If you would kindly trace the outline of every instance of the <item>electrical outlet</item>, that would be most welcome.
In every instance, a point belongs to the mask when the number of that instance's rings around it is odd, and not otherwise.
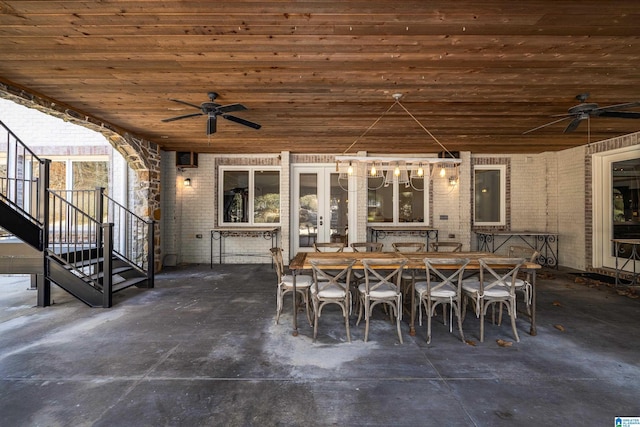
[[[204,236],[201,234],[197,234],[194,236],[198,239],[200,239]]]
[[[455,238],[455,234],[451,234],[453,233],[449,234],[448,233],[448,238],[452,239]]]

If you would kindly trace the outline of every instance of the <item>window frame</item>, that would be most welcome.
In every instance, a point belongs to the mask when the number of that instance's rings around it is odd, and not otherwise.
[[[218,226],[233,227],[262,227],[281,226],[282,218],[282,208],[283,204],[282,197],[282,168],[279,166],[252,166],[226,165],[218,167],[218,196],[217,200],[218,222]],[[224,174],[229,171],[242,172],[248,172],[248,201],[247,216],[250,221],[244,222],[224,222]],[[275,222],[255,222],[254,218],[255,214],[255,176],[256,172],[266,172],[273,171],[278,172],[279,213],[279,221]]]
[[[474,226],[506,226],[506,212],[507,192],[506,183],[507,165],[473,165],[473,222]],[[496,222],[483,222],[477,221],[476,215],[477,209],[476,184],[476,171],[480,170],[485,171],[489,171],[493,170],[498,171],[500,175],[499,179],[500,187],[500,206],[499,210],[500,214],[500,219]]]
[[[424,181],[422,191],[416,190],[415,191],[423,194],[423,204],[424,208],[423,217],[423,221],[408,222],[404,221],[400,221],[400,195],[401,191],[400,184],[397,179],[394,179],[390,185],[393,185],[392,199],[393,211],[393,221],[389,222],[380,221],[374,222],[369,222],[367,212],[367,226],[405,226],[409,224],[430,226],[430,180],[429,175],[422,178]],[[365,177],[367,185],[366,191],[367,211],[369,206],[369,198],[368,194],[370,190],[368,185],[370,177]],[[384,180],[384,178],[374,178],[376,179],[380,179]],[[384,173],[390,173],[388,170]]]

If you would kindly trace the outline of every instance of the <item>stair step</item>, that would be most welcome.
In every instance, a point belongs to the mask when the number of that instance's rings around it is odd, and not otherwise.
[[[137,278],[128,279],[112,285],[112,288],[113,292],[121,291],[122,290],[138,284],[147,280],[147,278],[145,277],[135,277]]]

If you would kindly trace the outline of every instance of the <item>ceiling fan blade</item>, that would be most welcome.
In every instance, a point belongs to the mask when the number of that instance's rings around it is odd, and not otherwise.
[[[620,118],[639,119],[640,117],[640,112],[633,112],[611,111],[603,111],[598,114],[599,117],[615,117]]]
[[[203,115],[203,113],[201,112],[199,113],[194,113],[183,115],[165,119],[162,119],[162,122],[169,122],[186,118],[194,117]]]
[[[238,111],[248,110],[247,109],[244,105],[237,103],[235,104],[224,105],[217,108],[217,112],[223,114]]]
[[[579,116],[572,120],[566,128],[565,127],[564,133],[566,133],[574,131],[585,117]],[[588,118],[588,114],[586,117]]]
[[[594,110],[593,111],[595,115],[601,115],[602,112],[611,111],[609,110],[626,109],[635,107],[640,106],[640,102],[629,102],[631,103],[626,103],[606,106],[598,108]]]
[[[169,98],[169,100],[174,102],[189,106],[193,107],[194,108],[201,109],[201,107],[200,105],[196,105],[188,102],[176,99]]]
[[[217,119],[216,115],[212,114],[208,116],[207,125],[207,135],[210,135],[216,133],[217,129]]]
[[[260,129],[261,125],[241,118],[234,116],[226,114],[223,114],[222,117],[228,120],[256,129]]]
[[[523,132],[523,136],[525,134],[527,134],[540,129],[554,124],[570,118],[574,116],[567,116],[560,119],[553,121]]]

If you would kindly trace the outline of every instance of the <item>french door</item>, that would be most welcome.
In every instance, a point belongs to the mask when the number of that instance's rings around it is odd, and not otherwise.
[[[601,266],[615,268],[615,247],[610,239],[640,239],[640,210],[639,206],[640,192],[640,158],[636,146],[594,157],[594,266]],[[631,254],[631,248],[623,245],[618,256],[622,258],[621,262]],[[633,264],[636,264],[636,271],[640,271],[640,262],[632,260],[626,264],[625,270],[633,271]]]
[[[313,242],[341,242],[348,243],[348,180],[340,177],[335,170],[335,166],[320,166],[294,165],[292,173],[293,180],[292,187],[292,222],[291,231],[292,253],[296,253],[300,251],[313,251]]]

